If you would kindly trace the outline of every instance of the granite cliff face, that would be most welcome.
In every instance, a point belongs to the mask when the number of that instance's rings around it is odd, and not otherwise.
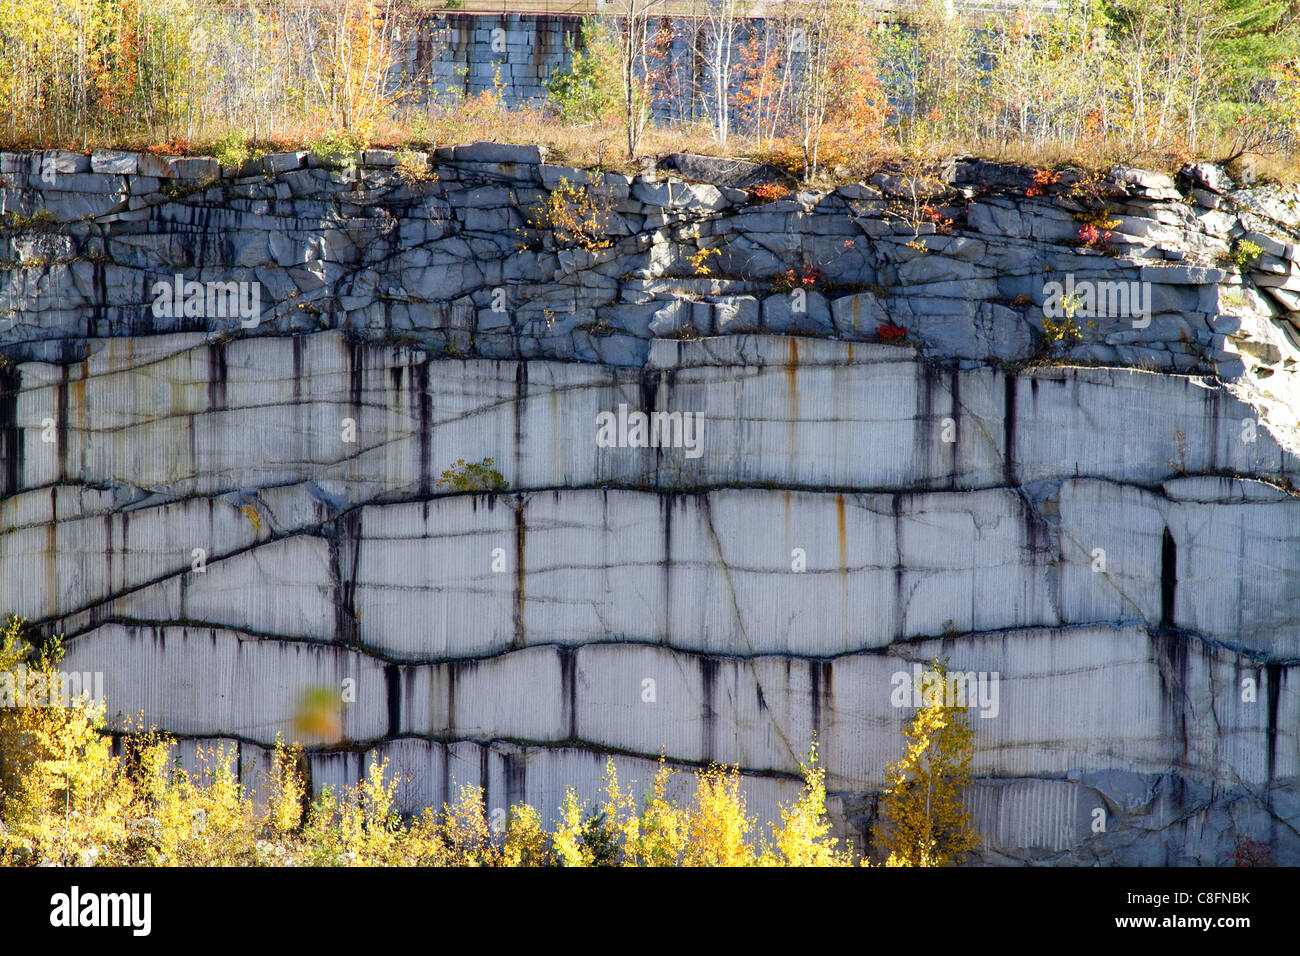
[[[482,783],[493,808],[524,799],[552,812],[568,783],[592,794],[608,754],[643,785],[661,749],[673,763],[739,762],[753,807],[766,817],[798,790],[799,760],[816,731],[840,828],[863,846],[907,709],[891,705],[892,675],[940,655],[958,670],[999,674],[996,714],[977,718],[972,806],[985,862],[1224,863],[1240,834],[1269,843],[1278,862],[1300,864],[1300,516],[1296,364],[1300,298],[1300,192],[1236,187],[1215,167],[1190,167],[1177,179],[1122,169],[1103,182],[1036,183],[1031,170],[962,159],[921,185],[898,176],[761,203],[751,189],[773,171],[679,155],[638,179],[548,166],[539,150],[478,143],[431,156],[436,182],[400,174],[395,154],[371,150],[338,170],[305,153],[270,156],[232,172],[209,161],[112,152],[3,154],[0,302],[0,606],[67,638],[69,670],[101,672],[116,721],[138,712],[177,735],[238,740],[248,781],[310,687],[348,688],[343,742],[311,750],[314,784],[356,781],[372,754],[391,757],[408,808],[442,802],[457,784]],[[600,414],[700,413],[697,447],[597,441]],[[586,241],[537,225],[537,211],[562,180],[582,185],[596,225]],[[510,485],[505,493],[447,493],[438,478],[454,461],[492,458]],[[1110,216],[1109,237],[1080,243],[1081,220]]]

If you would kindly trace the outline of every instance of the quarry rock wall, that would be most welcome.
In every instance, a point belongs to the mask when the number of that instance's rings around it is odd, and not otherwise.
[[[1268,843],[1278,862],[1300,863],[1300,501],[1295,366],[1300,303],[1300,232],[1295,189],[1237,186],[1217,167],[1188,167],[1177,178],[1122,168],[1101,179],[960,159],[921,182],[898,169],[837,189],[802,189],[764,166],[676,155],[638,178],[550,165],[542,149],[479,143],[412,157],[375,149],[329,165],[310,153],[273,154],[227,170],[210,160],[107,151],[0,154],[0,607],[67,641],[67,670],[102,673],[112,722],[139,715],[188,741],[233,740],[250,787],[312,687],[350,688],[338,738],[309,746],[313,785],[355,782],[375,755],[403,774],[402,806],[439,805],[465,783],[484,785],[491,808],[526,799],[553,814],[567,784],[593,796],[608,755],[643,788],[661,751],[674,766],[739,763],[752,808],[768,819],[798,792],[800,761],[816,733],[838,831],[867,847],[887,764],[902,752],[894,676],[939,656],[960,672],[997,676],[996,695],[972,711],[976,747],[970,803],[983,862],[1225,863],[1241,834]],[[457,491],[442,480],[454,463],[491,458],[507,489]]]

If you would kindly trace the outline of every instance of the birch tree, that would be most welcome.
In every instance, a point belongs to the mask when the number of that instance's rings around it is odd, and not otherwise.
[[[730,123],[732,62],[737,30],[737,0],[709,0],[706,16],[708,45],[707,61],[713,95],[712,114],[714,133],[720,145],[727,145]]]
[[[626,126],[626,142],[628,158],[634,158],[641,138],[650,118],[650,93],[646,78],[649,68],[650,39],[652,18],[656,10],[663,7],[665,0],[622,0],[617,16],[622,18],[624,28],[620,40],[620,69],[624,118]]]

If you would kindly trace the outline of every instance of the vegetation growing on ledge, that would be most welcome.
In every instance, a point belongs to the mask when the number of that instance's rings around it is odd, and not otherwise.
[[[815,740],[803,768],[804,788],[766,828],[747,810],[738,767],[713,766],[694,772],[694,793],[683,799],[664,758],[643,796],[621,785],[613,758],[608,760],[601,795],[590,805],[568,787],[554,829],[547,833],[538,810],[526,804],[489,810],[480,787],[462,786],[454,803],[405,817],[396,808],[397,776],[388,772],[387,761],[371,762],[365,779],[355,786],[310,793],[302,746],[276,743],[269,766],[258,771],[264,797],[256,803],[235,769],[236,752],[221,745],[197,753],[199,768],[187,773],[173,759],[177,741],[142,727],[121,735],[117,754],[100,710],[83,696],[70,700],[22,700],[32,686],[58,687],[61,649],[55,641],[39,652],[25,640],[23,620],[11,616],[0,631],[0,692],[17,698],[0,705],[0,866],[37,864],[162,866],[315,865],[559,866],[825,866],[872,865],[830,835],[825,783]],[[964,707],[946,707],[939,701],[919,709],[906,731],[907,753],[890,771],[885,805],[891,826],[877,835],[878,850],[890,865],[936,865],[957,863],[976,840],[958,802],[968,777],[971,732]]]
[[[861,177],[892,157],[924,164],[940,155],[967,152],[1049,166],[1072,160],[1093,168],[1120,163],[1173,167],[1195,156],[1247,162],[1246,173],[1288,175],[1300,114],[1300,2],[1292,0],[1064,0],[1054,9],[1022,8],[976,21],[950,12],[943,0],[919,0],[908,25],[877,23],[847,0],[788,0],[763,20],[746,20],[738,0],[707,0],[699,21],[673,20],[658,0],[617,0],[584,26],[569,69],[549,79],[550,103],[515,107],[499,74],[482,93],[429,89],[427,79],[403,74],[403,45],[429,11],[382,0],[289,0],[238,7],[219,0],[54,0],[45,6],[0,1],[0,140],[13,147],[146,146],[168,152],[213,153],[232,166],[259,153],[311,144],[330,153],[373,145],[417,148],[476,139],[548,145],[562,162],[634,171],[644,154],[675,150],[745,155],[775,163],[809,180]],[[435,29],[426,41],[435,56],[447,33]]]
[[[503,491],[508,489],[508,484],[501,472],[495,467],[494,458],[485,458],[478,462],[467,463],[464,459],[458,460],[454,465],[442,472],[437,485],[438,489],[446,489],[453,492]]]

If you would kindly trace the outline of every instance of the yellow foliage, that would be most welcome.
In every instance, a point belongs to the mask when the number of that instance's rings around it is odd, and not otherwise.
[[[706,249],[702,248],[691,256],[691,264],[696,276],[708,276],[712,273],[706,263],[709,256],[716,255],[721,256],[721,250],[717,248]]]
[[[687,815],[687,842],[682,863],[688,866],[747,866],[756,863],[754,847],[748,838],[754,829],[754,822],[746,813],[744,797],[740,792],[739,766],[724,767],[714,764],[704,771],[697,772],[695,803]]]
[[[529,217],[529,229],[539,233],[549,232],[557,245],[563,248],[580,248],[590,252],[613,246],[613,242],[608,233],[613,213],[612,204],[604,190],[598,173],[588,173],[587,184],[574,184],[564,178],[549,192],[545,203]]]
[[[482,122],[502,119],[506,113],[506,104],[505,95],[509,88],[509,84],[500,78],[500,63],[493,63],[492,88],[483,90],[475,96],[465,99],[460,105],[460,111],[464,119],[471,122]]]
[[[1075,218],[1102,231],[1113,230],[1121,224],[1122,220],[1111,218],[1111,208],[1107,206],[1102,208],[1088,210],[1075,214]]]
[[[251,524],[255,535],[260,533],[261,523],[261,515],[255,504],[247,504],[240,507],[240,510]]]
[[[640,814],[628,823],[626,842],[629,866],[673,866],[678,864],[683,853],[689,825],[688,812],[667,798],[667,788],[673,771],[667,767],[665,756],[661,754],[657,771],[650,791],[646,794]]]
[[[216,746],[197,750],[195,755],[201,768],[193,775],[177,768],[169,784],[162,789],[153,818],[157,824],[153,828],[159,864],[182,866],[219,866],[248,865],[255,861],[256,815],[252,802],[246,795],[233,766],[237,750],[222,743]]]
[[[832,827],[826,816],[825,770],[818,763],[815,738],[807,762],[800,765],[806,783],[798,799],[789,807],[781,807],[781,826],[774,827],[773,846],[764,845],[759,862],[765,865],[832,867],[852,865],[852,850],[839,850],[839,840],[828,837]]]
[[[907,743],[903,758],[889,765],[886,774],[887,784],[880,807],[884,830],[877,834],[880,850],[887,855],[886,866],[945,866],[960,863],[966,853],[977,845],[978,839],[961,798],[970,779],[969,765],[973,750],[973,735],[966,707],[948,706],[948,702],[941,699],[919,709],[902,730]],[[936,660],[922,678],[948,686],[946,668]]]
[[[343,129],[358,135],[363,143],[368,143],[373,135],[377,122],[388,115],[398,96],[392,89],[389,73],[396,59],[393,32],[395,21],[391,1],[382,7],[373,0],[342,0],[338,5],[324,9],[324,42],[312,48],[310,54],[322,97],[340,121]]]
[[[526,804],[521,804],[510,807],[501,858],[501,865],[509,867],[533,867],[554,865],[555,861],[549,845],[549,840],[541,821],[540,815],[536,809]]]
[[[634,812],[635,804],[630,791],[623,791],[619,785],[616,767],[610,757],[603,776],[604,798],[594,809],[588,810],[585,803],[580,803],[573,788],[567,788],[564,801],[560,809],[560,821],[553,839],[554,848],[561,865],[582,867],[617,865],[629,861],[626,847],[637,839],[638,825]]]
[[[560,818],[552,839],[555,854],[558,858],[560,865],[568,867],[582,867],[591,865],[591,854],[587,851],[582,839],[584,806],[579,803],[577,792],[571,787],[567,787],[560,809]]]
[[[397,153],[398,163],[396,168],[398,176],[406,183],[435,183],[439,181],[438,173],[430,166],[427,155],[409,150],[402,150]]]
[[[1074,321],[1072,312],[1076,310],[1078,305],[1077,301],[1073,303],[1066,301],[1065,306],[1068,313],[1061,322],[1053,322],[1050,317],[1044,317],[1043,324],[1045,335],[1049,342],[1053,344],[1068,344],[1073,340],[1082,340],[1082,333]]]
[[[463,786],[460,791],[457,803],[450,807],[444,806],[444,820],[441,832],[445,857],[440,865],[457,866],[499,866],[501,853],[500,848],[494,843],[486,814],[483,790],[476,786]]]
[[[295,831],[302,821],[306,782],[300,768],[302,753],[301,746],[295,743],[291,748],[285,748],[278,734],[272,757],[270,792],[267,810],[267,822],[273,833],[283,836]]]
[[[120,760],[111,753],[111,741],[100,733],[104,717],[85,695],[73,701],[61,701],[51,689],[59,686],[57,667],[63,655],[57,640],[38,652],[24,640],[24,621],[11,616],[6,622],[0,648],[5,673],[12,681],[27,680],[23,693],[39,692],[34,704],[0,707],[0,778],[3,782],[1,811],[7,828],[0,834],[0,858],[10,861],[48,861],[70,865],[94,863],[104,851],[116,852],[125,841],[124,816],[132,792]]]
[[[673,774],[664,755],[640,803],[620,781],[614,760],[608,759],[600,793],[590,806],[569,787],[552,834],[535,808],[521,802],[490,822],[482,788],[462,786],[453,802],[406,819],[397,809],[398,777],[389,773],[387,761],[371,760],[360,783],[338,789],[326,786],[309,804],[302,745],[277,739],[263,774],[263,802],[255,804],[235,768],[238,746],[223,742],[196,752],[196,769],[187,771],[174,762],[175,740],[157,732],[128,724],[116,756],[102,716],[82,699],[73,706],[0,707],[0,863],[204,866],[274,865],[421,866],[840,866],[849,864],[852,851],[830,836],[824,771],[819,764],[815,739],[803,769],[804,787],[756,849],[757,822],[747,811],[738,767],[714,766],[695,772],[692,799],[680,802],[669,793]],[[10,678],[22,665],[30,675],[53,675],[62,656],[57,640],[39,652],[25,640],[23,621],[11,617],[0,630],[0,674]],[[893,862],[948,861],[942,839],[938,849],[923,847],[918,858],[896,847]],[[945,817],[938,813],[936,827],[942,837]]]

